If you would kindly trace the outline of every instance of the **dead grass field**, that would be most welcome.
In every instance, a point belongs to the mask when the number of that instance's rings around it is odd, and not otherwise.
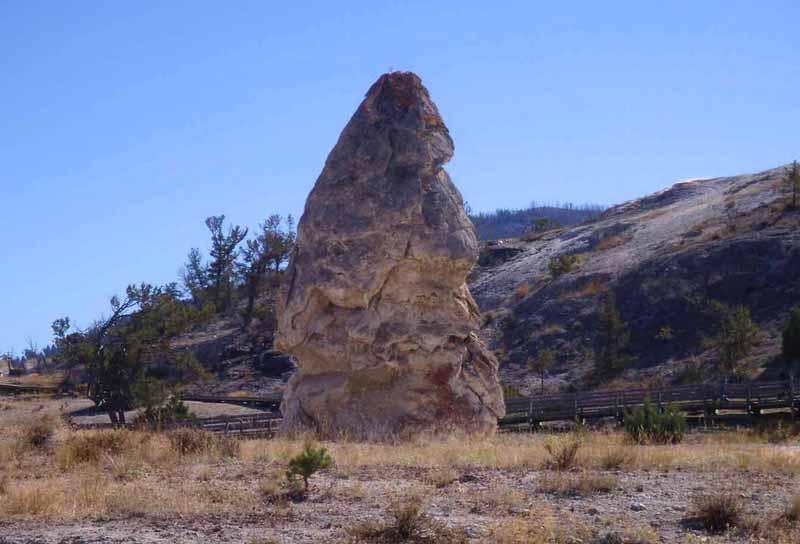
[[[189,433],[181,435],[122,431],[72,431],[59,421],[59,401],[2,399],[0,403],[0,542],[461,542],[540,543],[773,542],[800,542],[798,484],[800,449],[794,441],[775,445],[750,432],[691,433],[684,444],[673,446],[633,446],[617,432],[590,432],[578,434],[501,434],[493,436],[436,436],[393,444],[325,443],[336,465],[314,476],[309,497],[300,503],[289,500],[284,475],[289,458],[300,452],[309,437],[238,441]],[[737,523],[719,534],[711,534],[698,520],[708,513],[695,512],[699,499],[724,493],[733,498],[741,509]],[[573,460],[554,464],[554,455],[576,440],[581,444]]]

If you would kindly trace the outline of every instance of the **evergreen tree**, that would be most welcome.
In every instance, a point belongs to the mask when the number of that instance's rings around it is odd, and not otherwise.
[[[790,196],[790,207],[796,209],[798,206],[798,198],[800,195],[800,166],[797,161],[793,161],[791,165],[785,169],[783,180],[785,190]]]
[[[789,362],[800,362],[800,305],[792,310],[789,321],[782,335],[782,354]]]
[[[716,349],[718,353],[718,363],[721,370],[726,374],[735,375],[741,372],[742,361],[748,357],[757,343],[760,332],[758,327],[752,321],[749,309],[741,305],[731,307],[714,300],[710,305],[712,313],[716,315],[718,320],[718,331],[716,335],[706,341],[706,345]]]
[[[259,293],[260,287],[268,273],[275,275],[279,274],[283,266],[287,263],[295,244],[294,222],[291,214],[287,217],[285,230],[282,226],[283,220],[280,215],[272,215],[263,223],[259,225],[260,229],[257,236],[253,239],[247,240],[245,245],[240,252],[240,260],[237,264],[237,269],[244,285],[247,298],[247,305],[245,309],[245,327],[251,321],[254,311],[255,301]]]
[[[192,305],[180,300],[175,284],[161,287],[144,284],[128,286],[124,299],[111,297],[111,315],[86,330],[71,332],[68,318],[57,319],[53,324],[59,361],[82,382],[86,384],[89,398],[101,409],[107,412],[112,423],[125,424],[125,411],[137,406],[141,399],[137,398],[137,384],[148,378],[148,366],[152,364],[166,365],[172,371],[165,379],[175,385],[202,375],[203,371],[190,354],[177,352],[171,348],[170,341],[203,318],[202,314]]]
[[[629,367],[633,361],[633,357],[626,353],[630,340],[630,334],[621,318],[617,307],[616,298],[613,291],[608,291],[603,300],[599,318],[600,346],[596,360],[597,370],[600,375],[613,375]]]
[[[191,248],[188,255],[186,263],[181,272],[181,278],[185,289],[192,298],[196,305],[201,306],[205,301],[207,290],[209,285],[208,278],[208,269],[204,262],[201,254],[198,248]]]
[[[541,380],[541,393],[544,394],[544,378],[546,373],[553,365],[555,361],[555,353],[549,349],[539,350],[536,357],[528,361],[528,365],[530,369],[538,374]]]
[[[237,253],[236,248],[246,237],[248,230],[237,226],[228,226],[227,234],[223,229],[224,215],[208,217],[205,222],[212,236],[212,247],[210,253],[211,261],[208,266],[208,278],[214,304],[218,312],[225,312],[232,306],[234,281],[234,265]]]

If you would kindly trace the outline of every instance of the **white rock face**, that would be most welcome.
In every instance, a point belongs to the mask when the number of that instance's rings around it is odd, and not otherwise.
[[[282,406],[286,432],[310,428],[329,435],[341,434],[364,439],[401,435],[425,429],[455,427],[477,431],[493,430],[504,409],[496,360],[477,336],[480,315],[466,285],[466,277],[478,258],[478,242],[459,193],[442,167],[453,155],[453,143],[437,109],[416,74],[390,72],[375,83],[341,135],[311,193],[298,226],[297,248],[277,305],[278,323],[276,347],[295,356],[300,369],[289,383]]]

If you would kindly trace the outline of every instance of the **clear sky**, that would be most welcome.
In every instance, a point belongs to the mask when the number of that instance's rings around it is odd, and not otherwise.
[[[800,2],[787,1],[553,2],[524,1],[314,2],[153,2],[0,0],[0,351],[23,348],[28,335],[41,345],[50,341],[50,322],[65,314],[84,326],[106,309],[108,297],[132,282],[173,282],[190,246],[206,247],[205,217],[222,213],[241,225],[254,226],[269,213],[299,214],[327,154],[371,83],[385,70],[413,70],[421,76],[455,138],[456,154],[448,169],[474,210],[524,206],[532,200],[615,203],[661,189],[681,179],[759,171],[800,157]]]

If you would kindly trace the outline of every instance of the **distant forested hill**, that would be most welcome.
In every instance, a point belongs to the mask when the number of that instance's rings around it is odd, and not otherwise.
[[[470,213],[470,217],[474,223],[478,236],[482,240],[490,240],[502,238],[518,237],[533,230],[536,222],[543,219],[556,223],[562,226],[570,226],[596,217],[605,210],[604,206],[592,204],[576,205],[571,203],[539,204],[534,202],[528,209],[499,209],[493,212]]]

